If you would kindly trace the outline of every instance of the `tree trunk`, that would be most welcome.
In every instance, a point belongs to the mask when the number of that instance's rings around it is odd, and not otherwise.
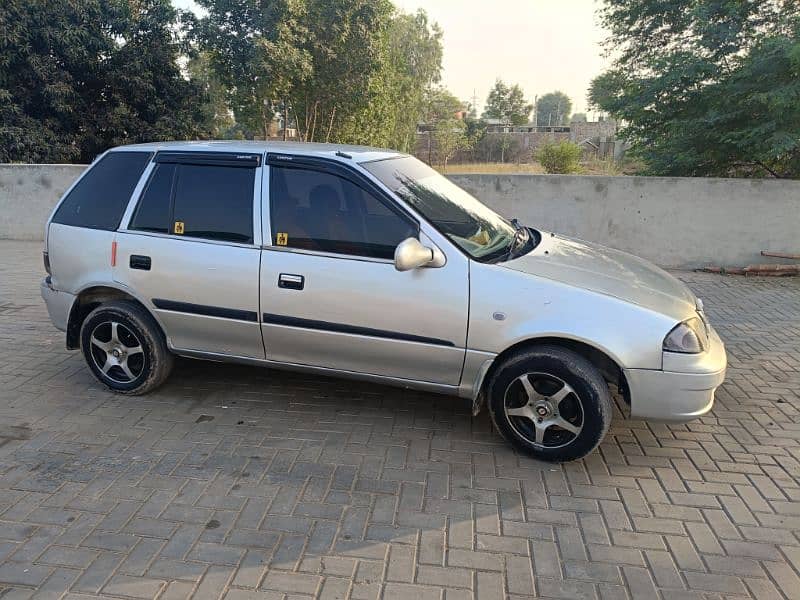
[[[431,131],[428,131],[428,164],[432,166],[432,136]]]
[[[334,106],[332,110],[327,133],[325,138],[325,142],[328,143],[329,142],[335,116],[336,112],[336,106]]]
[[[318,113],[319,101],[317,100],[314,104],[313,109],[311,125],[311,129],[308,137],[308,141],[313,142],[315,138],[316,125]]]
[[[288,121],[289,123],[288,114],[288,101],[284,96],[283,103],[283,121],[284,119],[283,128],[283,140],[286,141],[287,139]]]

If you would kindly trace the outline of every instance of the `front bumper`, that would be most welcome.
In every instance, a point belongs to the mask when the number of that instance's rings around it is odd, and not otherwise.
[[[46,277],[41,281],[40,288],[42,297],[46,304],[51,321],[59,330],[66,331],[70,312],[75,298],[76,297],[72,294],[54,289],[50,281],[50,277]]]
[[[688,421],[699,417],[709,412],[713,407],[715,391],[724,381],[727,365],[727,358],[724,345],[716,332],[709,326],[709,347],[705,352],[695,355],[664,352],[663,370],[625,369],[624,372],[630,393],[632,417],[650,420],[680,422]]]

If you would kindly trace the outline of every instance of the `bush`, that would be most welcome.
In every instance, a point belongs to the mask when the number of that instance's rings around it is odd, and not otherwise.
[[[536,155],[537,160],[541,163],[547,173],[556,174],[561,174],[574,173],[580,170],[579,162],[582,155],[582,148],[577,144],[564,140],[557,142],[548,142],[540,148]]]

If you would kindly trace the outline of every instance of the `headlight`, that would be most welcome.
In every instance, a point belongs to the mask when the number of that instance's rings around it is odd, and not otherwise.
[[[663,350],[672,352],[687,353],[699,353],[704,351],[708,345],[708,340],[705,326],[699,318],[694,317],[679,324],[671,330],[664,340],[663,345]]]

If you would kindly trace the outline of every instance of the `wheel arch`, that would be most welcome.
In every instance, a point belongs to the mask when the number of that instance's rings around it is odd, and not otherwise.
[[[135,303],[146,311],[155,321],[162,334],[167,339],[163,325],[155,314],[146,304],[127,289],[105,283],[103,284],[89,285],[79,291],[72,304],[67,322],[66,343],[67,348],[71,350],[80,349],[80,330],[85,319],[96,307],[113,300],[125,300]]]
[[[485,402],[486,387],[494,373],[509,357],[520,351],[547,345],[560,347],[574,352],[587,359],[591,364],[597,368],[607,383],[612,383],[618,387],[626,402],[630,405],[630,395],[624,372],[618,361],[606,351],[582,340],[554,335],[523,339],[508,347],[494,357],[491,364],[484,374],[482,379],[477,387],[479,392],[473,408],[473,412],[480,410]]]

